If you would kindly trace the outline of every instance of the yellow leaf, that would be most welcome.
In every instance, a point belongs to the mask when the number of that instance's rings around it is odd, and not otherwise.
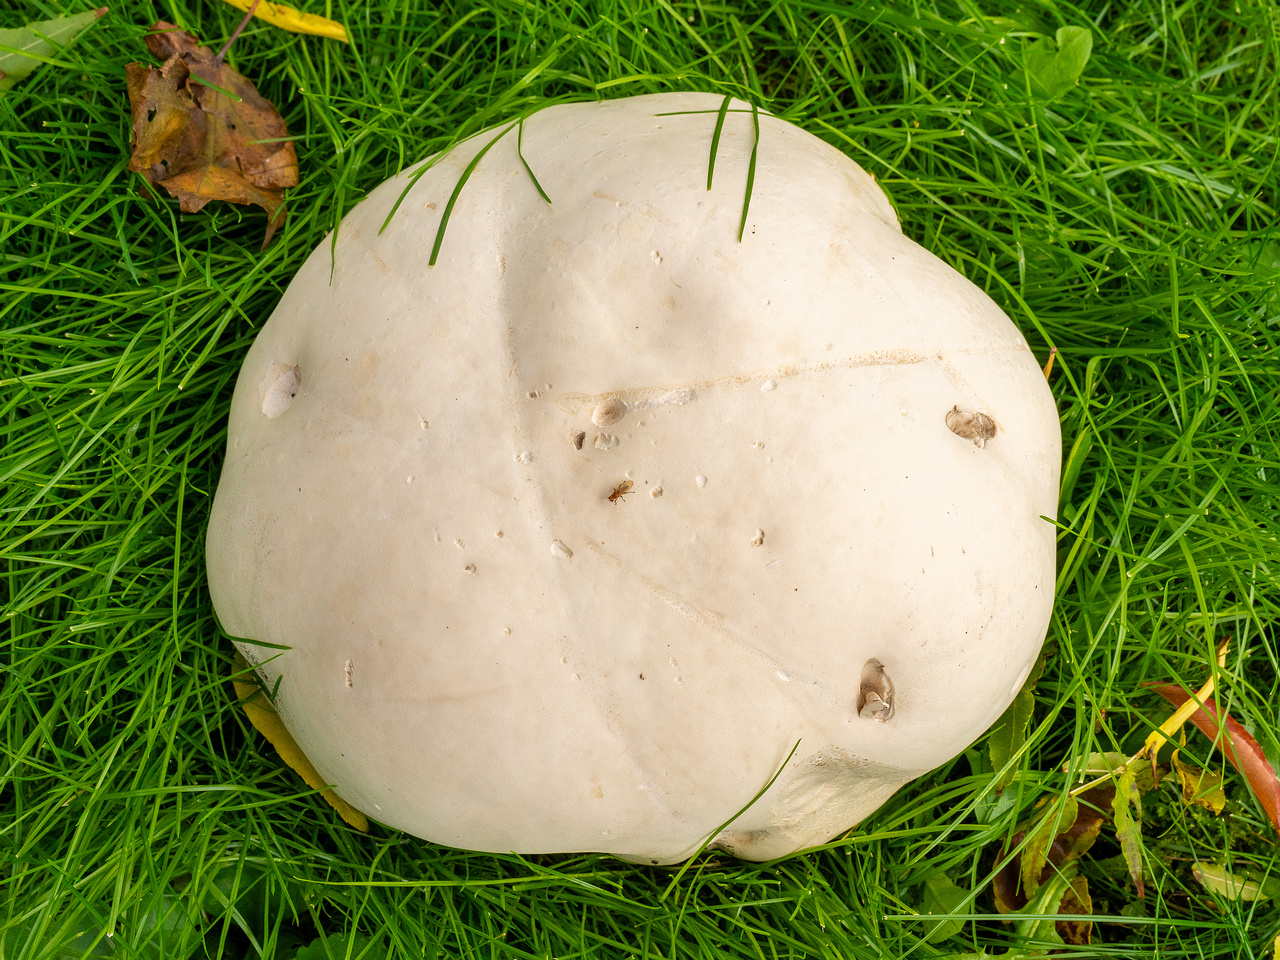
[[[350,42],[344,26],[332,20],[312,14],[305,13],[287,5],[262,0],[255,12],[255,16],[270,24],[291,32],[315,35],[337,40],[346,43]],[[240,10],[248,11],[253,0],[225,0]]]
[[[334,808],[344,821],[354,828],[367,833],[369,826],[366,816],[345,801],[329,788],[284,725],[269,699],[259,686],[247,661],[237,652],[232,679],[236,696],[253,726],[264,736],[290,768],[297,772],[310,787],[320,791],[324,799]]]
[[[1181,782],[1184,804],[1190,805],[1196,803],[1201,805],[1212,811],[1215,815],[1221,813],[1227,801],[1222,784],[1223,778],[1221,773],[1200,768],[1181,760],[1180,751],[1175,750],[1172,755],[1172,760]]]

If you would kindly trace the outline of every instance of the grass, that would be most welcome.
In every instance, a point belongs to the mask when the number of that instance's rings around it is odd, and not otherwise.
[[[1219,700],[1280,758],[1280,591],[1278,398],[1280,394],[1280,12],[1263,0],[1216,3],[907,3],[510,0],[307,5],[347,23],[352,47],[251,24],[230,57],[285,114],[302,162],[287,225],[263,253],[261,211],[218,204],[188,216],[166,197],[146,198],[127,166],[129,127],[123,65],[144,57],[143,28],[163,16],[220,45],[241,15],[225,3],[128,1],[0,102],[0,957],[295,957],[341,956],[745,958],[1031,956],[1045,946],[1046,924],[997,920],[989,888],[996,850],[1040,799],[1062,798],[1076,781],[1061,770],[1100,750],[1133,750],[1168,711],[1143,680],[1204,681],[1220,639],[1234,641],[1219,683]],[[764,866],[704,855],[662,896],[675,874],[595,856],[518,858],[457,852],[384,830],[355,835],[248,728],[229,697],[230,644],[218,633],[204,585],[202,535],[224,445],[224,421],[240,359],[301,261],[369,188],[440,147],[554,98],[582,99],[694,88],[744,97],[837,145],[878,177],[911,236],[985,289],[1024,330],[1041,359],[1052,345],[1065,452],[1057,600],[1029,735],[1008,789],[996,796],[985,742],[903,790],[869,820],[823,849]],[[1066,950],[1089,957],[1274,957],[1279,901],[1233,901],[1204,890],[1190,874],[1195,858],[1280,871],[1275,834],[1239,775],[1226,768],[1227,813],[1183,806],[1172,783],[1144,798],[1145,899],[1138,900],[1107,831],[1080,868],[1093,890],[1094,945]],[[1027,38],[1066,25],[1090,29],[1094,51],[1077,85],[1051,101],[1033,96],[1018,63]],[[951,936],[916,919],[930,882],[946,877],[968,894]],[[0,27],[80,9],[0,0]],[[1203,735],[1189,733],[1186,755],[1222,767]]]

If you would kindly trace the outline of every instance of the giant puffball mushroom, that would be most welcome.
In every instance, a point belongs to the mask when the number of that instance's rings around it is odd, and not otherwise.
[[[1023,336],[983,291],[905,236],[875,180],[834,147],[788,123],[710,94],[665,94],[545,108],[516,127],[484,132],[377,187],[306,261],[247,355],[232,399],[226,459],[207,534],[208,580],[220,622],[261,674],[286,725],[322,776],[351,804],[390,827],[458,848],[529,853],[600,851],[649,864],[678,862],[704,843],[759,861],[823,842],[863,820],[903,784],[952,758],[998,719],[1028,675],[1046,633],[1052,597],[1060,435],[1052,396]]]

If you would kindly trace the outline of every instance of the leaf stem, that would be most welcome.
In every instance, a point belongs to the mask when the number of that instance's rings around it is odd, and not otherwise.
[[[242,20],[216,56],[214,62],[220,66],[223,62],[225,57],[231,46],[240,35],[254,15],[261,1],[262,0],[253,0]]]

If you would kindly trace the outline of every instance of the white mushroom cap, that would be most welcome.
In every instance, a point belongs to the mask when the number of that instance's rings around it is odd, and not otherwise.
[[[414,182],[411,170],[383,184],[358,206],[303,266],[248,354],[232,401],[226,461],[208,532],[209,583],[218,616],[230,635],[289,647],[285,653],[241,643],[270,683],[281,677],[277,707],[304,751],[341,796],[379,821],[441,843],[496,852],[604,851],[648,862],[681,860],[757,793],[801,741],[777,783],[718,839],[736,854],[762,860],[826,840],[872,813],[897,787],[959,753],[1001,715],[1028,672],[1046,632],[1052,596],[1059,438],[1053,399],[1023,336],[980,289],[905,237],[875,181],[839,151],[788,123],[761,114],[757,169],[742,241],[737,237],[754,134],[748,106],[736,101],[725,122],[710,192],[705,177],[719,96],[668,94],[546,108],[523,124],[522,153],[553,203],[542,200],[517,155],[514,130],[490,147],[456,200],[435,266],[427,266],[442,214],[465,167],[497,131],[461,143]],[[619,503],[608,499],[624,479],[634,487]]]

